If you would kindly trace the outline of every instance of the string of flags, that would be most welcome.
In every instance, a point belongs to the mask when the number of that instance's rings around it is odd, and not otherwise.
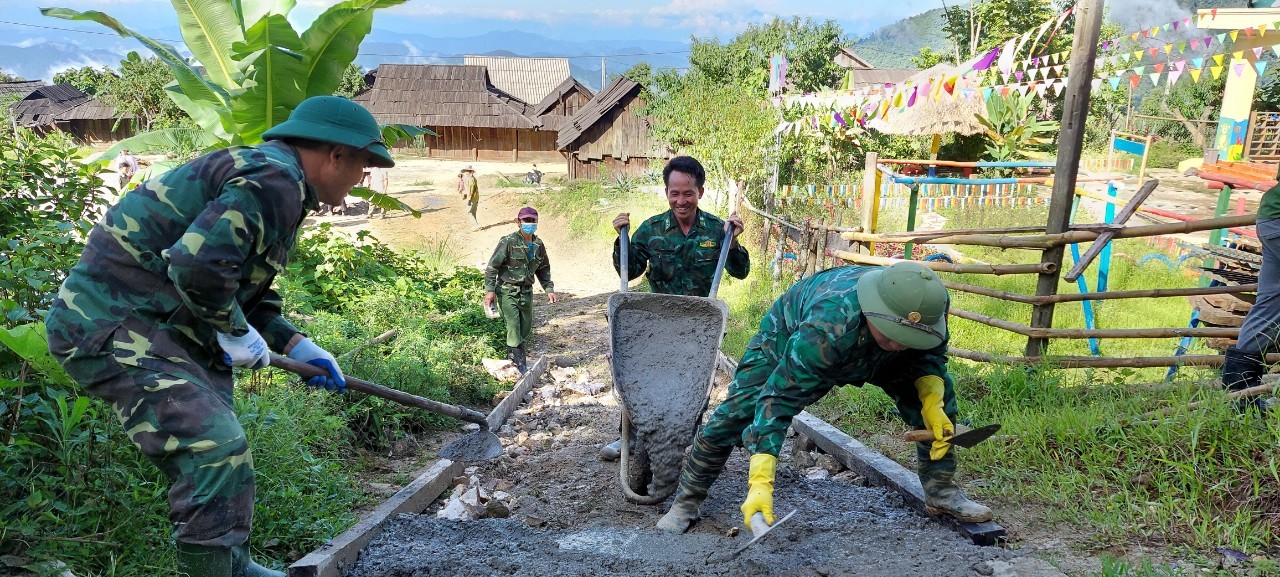
[[[1011,184],[920,184],[918,199],[918,209],[922,211],[932,211],[938,208],[954,208],[988,206],[1011,207],[1039,206],[1045,204],[1045,200],[1034,195],[1034,186],[1026,183]],[[860,208],[862,191],[860,185],[783,185],[778,188],[776,198],[780,205],[843,206],[850,208]],[[899,208],[909,203],[909,196],[885,194],[880,198],[881,208]]]

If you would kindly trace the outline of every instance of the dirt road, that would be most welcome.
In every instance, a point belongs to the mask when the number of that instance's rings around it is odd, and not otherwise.
[[[559,380],[547,376],[500,432],[505,453],[496,460],[477,464],[460,483],[483,489],[497,505],[485,507],[490,518],[463,520],[437,518],[443,499],[419,515],[403,515],[387,523],[348,574],[366,576],[610,575],[699,576],[756,575],[1062,575],[1043,563],[1000,548],[978,547],[940,525],[905,508],[897,495],[873,486],[813,452],[796,450],[789,441],[779,465],[775,511],[799,511],[786,525],[736,559],[720,559],[748,540],[738,508],[745,491],[746,455],[736,453],[703,508],[704,518],[685,536],[670,536],[652,528],[667,506],[647,507],[626,503],[618,486],[618,464],[599,460],[598,448],[616,437],[619,410],[608,386],[606,299],[617,283],[605,246],[588,246],[569,238],[560,218],[544,213],[538,233],[546,240],[558,291],[572,297],[554,305],[536,297],[533,356],[553,357],[561,378],[569,366],[575,373]],[[527,203],[537,206],[537,194],[529,189],[495,189],[490,178],[494,169],[513,174],[524,167],[475,165],[482,181],[481,228],[473,231],[453,181],[462,163],[410,159],[392,171],[392,193],[425,213],[421,219],[398,214],[384,220],[359,216],[319,217],[341,230],[369,229],[379,238],[399,248],[423,249],[445,241],[469,265],[482,264],[500,236],[513,230],[515,208]],[[712,402],[721,399],[725,383],[721,381]]]

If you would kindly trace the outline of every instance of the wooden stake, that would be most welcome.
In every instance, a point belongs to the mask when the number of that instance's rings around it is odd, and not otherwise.
[[[993,265],[981,264],[957,264],[934,261],[910,261],[920,263],[936,271],[966,274],[987,274],[994,275],[1017,274],[1052,274],[1057,271],[1050,263]],[[851,253],[846,251],[832,251],[832,255],[845,260],[861,264],[888,266],[900,262],[908,262],[903,259],[899,259]]]
[[[1074,329],[1034,328],[1021,324],[953,307],[948,310],[950,315],[1010,331],[1023,336],[1042,338],[1062,338],[1073,339],[1096,338],[1170,338],[1187,336],[1192,337],[1237,338],[1239,334],[1239,328],[1225,327],[1198,327],[1111,329]]]
[[[987,296],[1009,301],[1030,304],[1070,302],[1138,298],[1155,298],[1244,293],[1257,292],[1257,284],[1235,285],[1199,288],[1153,289],[1104,292],[1098,293],[1065,293],[1042,297],[1033,296],[992,289],[985,287],[952,282],[944,280],[944,284],[948,289]]]
[[[1263,384],[1239,390],[1228,392],[1222,396],[1222,400],[1233,400],[1258,396],[1270,393],[1276,389],[1276,381],[1272,381],[1271,383]],[[1138,421],[1148,420],[1180,411],[1190,411],[1198,408],[1208,401],[1196,401],[1183,406],[1173,406],[1144,413],[1137,418]]]
[[[1120,367],[1141,368],[1179,366],[1192,366],[1213,367],[1220,366],[1225,358],[1221,355],[1185,355],[1173,357],[1135,357],[1113,358],[1086,356],[1048,356],[1014,357],[949,347],[947,355],[976,361],[1008,365],[1046,366],[1052,368],[1115,368]],[[1280,354],[1271,354],[1266,358],[1269,363],[1280,361]]]

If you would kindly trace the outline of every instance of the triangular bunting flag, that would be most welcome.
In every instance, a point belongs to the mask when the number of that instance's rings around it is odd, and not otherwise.
[[[1233,55],[1232,56],[1233,60],[1238,60],[1243,59],[1243,51],[1236,51],[1231,54]]]
[[[1256,47],[1253,49],[1253,53],[1255,57],[1255,59],[1261,58],[1262,53],[1264,49],[1263,47]]]
[[[1204,58],[1202,57],[1192,58],[1192,67],[1195,69],[1202,69],[1204,65]]]
[[[1193,83],[1198,83],[1202,74],[1202,70],[1198,68],[1193,68],[1189,70],[1189,72],[1193,79]]]
[[[1144,74],[1147,67],[1148,66],[1145,65],[1141,66],[1135,66],[1133,69],[1134,72],[1139,75]]]
[[[1182,70],[1171,69],[1168,75],[1170,85],[1174,85],[1182,74]]]
[[[1159,49],[1158,47],[1152,47],[1147,50],[1150,54],[1153,59],[1156,58],[1158,53]]]
[[[1131,89],[1136,89],[1142,77],[1138,75],[1130,75],[1129,79],[1130,81],[1130,85]]]
[[[1236,76],[1240,76],[1243,72],[1243,63],[1235,63],[1231,66],[1233,71]]]
[[[1185,53],[1186,51],[1187,46],[1187,42],[1183,41],[1184,42],[1179,42],[1177,46],[1177,50],[1181,53]]]
[[[1189,41],[1190,48],[1193,52],[1199,49],[1199,40],[1195,38],[1194,38]]]
[[[1225,33],[1220,33],[1216,35],[1214,35],[1214,37],[1220,46],[1224,41],[1224,39],[1226,35]]]
[[[1228,33],[1230,37],[1233,42],[1237,41],[1238,36],[1239,32],[1238,30],[1233,30]]]
[[[1055,76],[1061,76],[1062,71],[1064,67],[1063,65],[1058,65],[1053,67],[1054,72]]]
[[[1218,79],[1220,77],[1223,70],[1223,66],[1209,66],[1210,70],[1214,79]]]
[[[1155,72],[1157,73],[1152,73],[1148,75],[1151,79],[1153,85],[1158,85],[1158,80],[1161,75],[1159,72]]]
[[[1275,57],[1280,58],[1280,44],[1279,44],[1271,46],[1273,53],[1277,56]]]
[[[1011,92],[1011,87],[1008,85],[1002,85],[1000,88],[1000,93],[1002,97],[1007,97]]]
[[[1173,21],[1172,23],[1172,27],[1174,31],[1178,30],[1178,29],[1180,22],[1178,21]]]
[[[1114,76],[1109,79],[1109,82],[1113,90],[1118,90],[1118,87],[1121,80],[1120,76]]]
[[[1163,47],[1165,55],[1167,56],[1169,55],[1172,49],[1173,45],[1171,44],[1167,44]]]
[[[1185,68],[1185,60],[1180,60],[1172,62],[1173,66],[1177,71],[1182,72]]]
[[[1140,61],[1142,58],[1143,50],[1138,50],[1133,52],[1133,58]]]
[[[1255,30],[1254,28],[1244,28],[1243,30],[1246,36],[1247,37],[1251,38],[1252,37]]]
[[[986,99],[990,99],[994,89],[992,88],[983,88],[982,92],[984,100]],[[962,89],[963,93],[965,89]]]
[[[1036,83],[1034,89],[1038,96],[1044,98],[1047,90],[1047,86],[1043,83]]]
[[[1215,64],[1219,66],[1223,65],[1223,61],[1224,55],[1222,54],[1215,54],[1212,58]]]
[[[976,91],[972,89],[966,88],[962,88],[960,92],[963,97],[967,98],[971,98],[976,95]],[[989,95],[991,89],[987,88],[989,89],[984,89],[984,93]]]
[[[1257,27],[1260,37],[1265,36],[1266,31],[1270,28],[1270,24],[1263,24]]]
[[[1262,76],[1264,74],[1267,64],[1266,60],[1260,60],[1255,62],[1254,61],[1254,66],[1257,72],[1258,76]]]
[[[1153,27],[1150,31],[1150,36],[1153,38],[1158,37],[1158,33],[1161,31],[1161,27]]]
[[[1137,41],[1137,40],[1140,35],[1140,33],[1135,32],[1130,35],[1131,41]]]
[[[1014,75],[1018,82],[1022,82],[1025,74],[1022,70],[1014,71]]]
[[[1060,90],[1058,82],[1049,83],[1049,87],[1052,91],[1055,96],[1059,95]],[[1098,91],[1101,84],[1101,79],[1093,79],[1091,82],[1092,86],[1091,87],[1094,92]]]
[[[1157,63],[1153,65],[1153,69],[1158,73],[1159,73],[1163,72],[1165,67],[1166,63]]]
[[[1051,88],[1055,96],[1061,94],[1062,90],[1066,87],[1066,80],[1059,80],[1052,84]]]
[[[1131,59],[1131,55],[1128,53],[1126,53],[1122,55],[1122,59],[1125,64],[1129,63]]]
[[[1021,96],[1025,96],[1030,89],[1030,85],[1026,84],[1017,84],[1017,90]]]
[[[1171,27],[1171,24],[1177,24],[1175,23],[1167,23],[1163,25],[1162,25],[1161,29],[1164,31],[1170,31]]]
[[[1184,27],[1188,27],[1191,26],[1191,22],[1192,18],[1190,17],[1185,17],[1182,22]]]
[[[1141,37],[1148,38],[1150,37],[1150,31],[1149,29],[1145,29],[1140,32]]]

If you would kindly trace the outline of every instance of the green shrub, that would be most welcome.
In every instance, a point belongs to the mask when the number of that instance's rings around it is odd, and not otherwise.
[[[1203,150],[1193,144],[1163,139],[1153,141],[1149,150],[1147,166],[1151,168],[1174,169],[1181,162],[1190,158],[1198,158],[1203,156]],[[1135,167],[1139,167],[1141,161],[1135,158]]]

